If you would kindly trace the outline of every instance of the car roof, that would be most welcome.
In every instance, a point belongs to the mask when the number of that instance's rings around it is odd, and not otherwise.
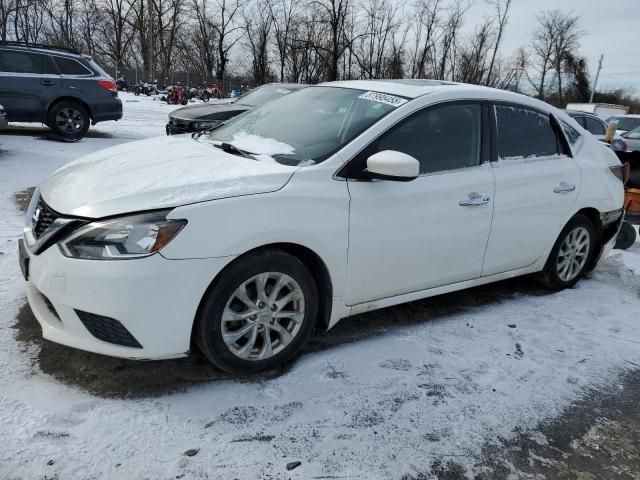
[[[385,79],[381,80],[347,80],[321,83],[320,86],[330,86],[372,91],[410,98],[416,98],[431,93],[455,86],[464,85],[456,83],[437,80],[423,79]],[[479,86],[475,88],[485,88]]]
[[[308,86],[307,84],[293,83],[289,83],[271,82],[273,83],[268,83],[261,86],[272,86],[285,88],[290,89],[300,89]]]
[[[85,56],[75,49],[70,48],[39,44],[33,44],[24,42],[0,41],[0,48],[6,48],[14,50],[35,51],[42,53],[46,53],[73,58],[81,58]]]
[[[640,114],[627,114],[623,115],[614,115],[608,118],[640,118]]]

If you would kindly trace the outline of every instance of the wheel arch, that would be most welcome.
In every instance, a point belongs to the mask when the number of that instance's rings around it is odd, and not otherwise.
[[[45,117],[45,122],[47,121],[52,108],[59,103],[66,101],[76,102],[81,105],[87,110],[92,121],[93,121],[94,117],[92,110],[88,104],[83,100],[77,97],[67,95],[58,97],[51,101],[47,107]]]
[[[300,260],[308,269],[315,281],[318,292],[319,301],[316,328],[328,329],[332,313],[333,287],[331,276],[328,268],[326,264],[318,254],[309,248],[297,243],[280,242],[267,244],[249,250],[240,255],[226,265],[213,279],[202,296],[192,326],[191,338],[193,344],[193,336],[202,306],[208,293],[216,284],[225,273],[236,261],[249,255],[258,254],[263,251],[272,250],[280,250]]]

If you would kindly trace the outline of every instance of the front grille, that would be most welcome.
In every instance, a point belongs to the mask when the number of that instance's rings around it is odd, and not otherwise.
[[[38,201],[34,215],[33,234],[37,240],[58,217],[58,214],[48,207],[41,196]]]
[[[110,343],[127,347],[138,348],[142,348],[142,346],[120,322],[111,318],[78,310],[74,310],[83,324],[94,337],[100,340]]]

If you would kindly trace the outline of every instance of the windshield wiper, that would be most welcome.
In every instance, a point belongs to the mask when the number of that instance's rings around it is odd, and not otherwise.
[[[223,150],[224,152],[242,156],[249,159],[256,160],[252,153],[241,149],[230,143],[223,142],[219,144],[214,144],[214,146]]]

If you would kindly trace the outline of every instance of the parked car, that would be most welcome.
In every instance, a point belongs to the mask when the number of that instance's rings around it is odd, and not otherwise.
[[[630,115],[618,116],[612,116],[607,119],[607,123],[613,122],[617,123],[617,129],[616,133],[620,135],[640,127],[640,115],[634,114],[628,114]]]
[[[598,140],[603,141],[604,139],[608,124],[597,115],[580,111],[566,110],[567,114],[572,117],[584,128],[595,136]]]
[[[45,124],[61,137],[75,139],[83,137],[89,129],[89,125],[108,120],[119,120],[122,116],[122,104],[117,95],[116,83],[91,57],[80,54],[77,50],[22,42],[0,41],[0,103],[4,104],[9,122],[36,122]]]
[[[623,139],[627,142],[627,151],[633,152],[634,151],[640,151],[640,127],[638,127],[633,130],[627,132],[622,135]]]
[[[0,105],[0,129],[4,129],[8,126],[8,122],[5,109],[4,109],[3,105]]]
[[[507,91],[429,80],[338,81],[309,87],[261,105],[203,136],[158,137],[102,150],[62,166],[42,183],[30,202],[20,255],[28,299],[47,339],[77,348],[130,359],[153,359],[185,356],[195,344],[212,363],[230,372],[255,372],[280,366],[299,352],[315,328],[329,329],[342,317],[526,274],[537,274],[551,290],[572,287],[613,246],[622,218],[624,169],[615,154],[581,130],[573,118],[546,103]]]
[[[212,129],[218,126],[227,120],[242,113],[281,96],[300,89],[306,86],[301,84],[292,84],[274,83],[261,86],[242,95],[235,100],[224,103],[209,104],[189,106],[175,110],[169,114],[169,121],[166,126],[167,135],[188,133]]]

